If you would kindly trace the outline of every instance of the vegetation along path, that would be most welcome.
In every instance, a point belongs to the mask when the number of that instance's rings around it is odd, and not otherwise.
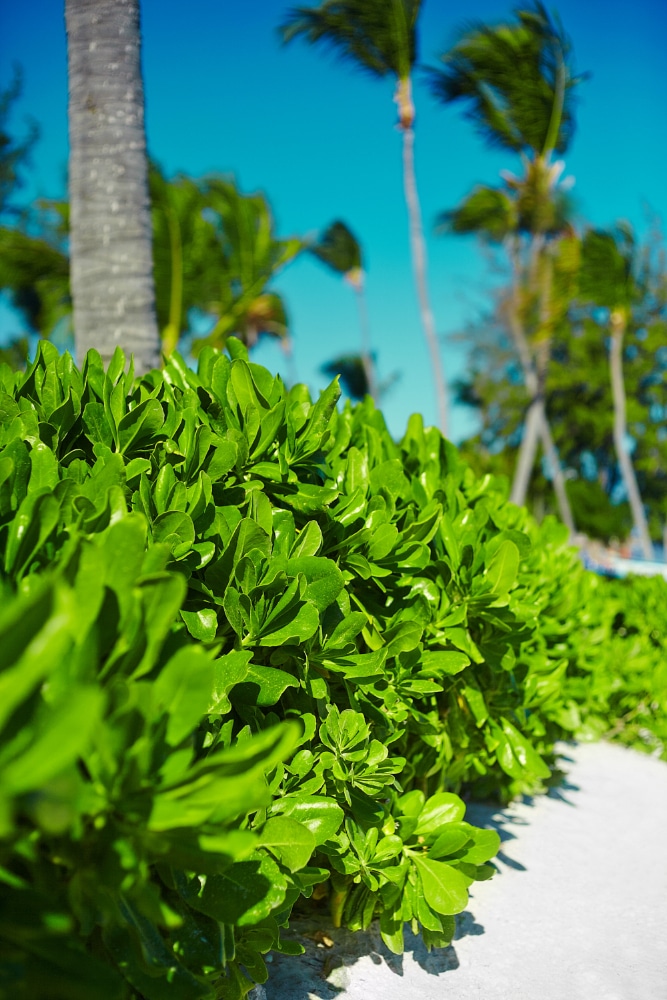
[[[257,1000],[328,1000],[337,996],[344,1000],[578,1000],[664,1000],[667,965],[667,857],[663,846],[667,819],[667,764],[648,756],[604,742],[563,747],[567,781],[547,796],[522,801],[500,811],[473,805],[468,814],[472,822],[498,829],[504,844],[497,860],[499,875],[472,894],[468,910],[460,918],[457,938],[450,948],[427,952],[418,938],[408,938],[403,958],[388,953],[374,925],[366,935],[340,931],[321,933],[314,924],[301,926],[306,954],[298,959],[276,956],[267,985],[256,990]]]

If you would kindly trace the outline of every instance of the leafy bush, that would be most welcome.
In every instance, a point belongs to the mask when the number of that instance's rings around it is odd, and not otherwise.
[[[231,359],[206,348],[195,375],[175,354],[165,368],[136,381],[118,351],[106,372],[93,351],[80,371],[46,343],[25,375],[0,368],[0,520],[3,602],[0,624],[0,878],[4,883],[0,915],[6,990],[14,997],[241,997],[266,975],[262,953],[297,948],[279,936],[298,900],[328,896],[333,923],[361,929],[378,917],[387,946],[401,952],[404,921],[419,925],[428,945],[448,944],[472,881],[490,877],[498,837],[465,823],[462,793],[507,797],[541,789],[550,779],[555,739],[613,731],[623,740],[661,750],[667,709],[653,675],[664,651],[664,631],[645,636],[641,616],[650,596],[656,616],[665,591],[653,580],[635,605],[584,571],[554,521],[538,527],[489,476],[478,480],[439,433],[414,417],[397,445],[370,401],[338,411],[335,383],[313,405],[304,387],[286,388],[230,340]]]

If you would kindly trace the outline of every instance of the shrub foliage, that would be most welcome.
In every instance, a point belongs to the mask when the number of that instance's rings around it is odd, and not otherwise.
[[[556,739],[613,736],[664,754],[667,711],[663,580],[612,585],[585,572],[555,521],[538,526],[525,511],[507,503],[502,483],[474,476],[449,443],[415,416],[397,444],[370,401],[338,411],[335,382],[313,403],[303,385],[287,389],[232,340],[229,357],[205,348],[196,375],[174,354],[165,368],[136,380],[119,350],[106,371],[93,351],[80,371],[46,342],[25,374],[0,368],[0,587],[0,930],[6,995],[74,1000],[240,998],[267,976],[262,954],[299,948],[280,936],[294,906],[312,896],[329,901],[333,923],[361,929],[377,918],[387,946],[400,953],[405,921],[419,927],[428,946],[448,944],[471,883],[491,876],[498,835],[465,823],[465,796],[510,797],[539,790],[552,780]]]

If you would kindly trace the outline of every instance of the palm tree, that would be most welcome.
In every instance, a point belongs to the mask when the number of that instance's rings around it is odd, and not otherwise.
[[[619,467],[632,513],[633,521],[644,558],[653,559],[653,551],[646,517],[628,447],[627,404],[623,373],[623,356],[625,335],[634,323],[634,309],[642,296],[642,278],[639,271],[637,248],[633,232],[627,224],[619,223],[613,231],[589,230],[584,237],[582,247],[582,263],[580,275],[580,288],[582,296],[597,306],[608,310],[610,339],[609,365],[614,411],[613,439]]]
[[[274,276],[306,248],[304,242],[298,237],[278,238],[274,232],[274,223],[268,202],[262,194],[242,195],[231,180],[212,175],[201,182],[202,208],[203,217],[210,227],[211,238],[206,255],[206,265],[199,279],[198,294],[200,310],[216,319],[209,335],[194,342],[197,350],[206,344],[221,348],[232,333],[252,348],[262,334],[278,338],[289,353],[289,329],[286,308],[280,295],[268,287]]]
[[[518,188],[512,183],[506,183],[506,189],[479,185],[454,209],[440,214],[436,224],[436,232],[477,235],[491,243],[502,243],[506,250],[511,264],[511,281],[509,293],[501,299],[500,310],[508,329],[521,366],[524,382],[533,401],[540,396],[538,375],[526,328],[526,305],[524,291],[526,283],[521,261],[521,234],[530,233],[535,221],[527,207],[531,200],[523,187]],[[539,405],[533,405],[529,414],[533,425],[525,436],[538,438],[541,442],[546,456],[562,520],[572,536],[575,530],[574,521],[566,489],[562,468],[542,398]],[[564,199],[556,197],[549,228],[554,232],[564,231],[566,214]],[[526,472],[529,479],[532,465]]]
[[[71,276],[76,346],[80,361],[89,348],[97,348],[104,359],[109,359],[118,345],[135,356],[135,368],[140,374],[160,363],[160,343],[155,314],[142,77],[140,67],[139,1],[131,0],[66,0],[65,9],[68,42],[70,155],[69,178],[71,213]]]
[[[212,266],[223,267],[222,256],[217,245],[212,224],[206,220],[203,213],[205,204],[201,186],[192,179],[181,175],[167,180],[155,163],[151,163],[149,171],[149,185],[153,233],[153,258],[157,317],[162,343],[162,351],[167,357],[175,350],[181,337],[187,330],[190,310],[200,305],[207,295],[207,289],[202,287]]]
[[[412,73],[416,60],[416,25],[422,0],[323,0],[319,7],[295,7],[290,9],[280,30],[285,43],[302,34],[310,43],[328,45],[341,57],[377,77],[394,77],[396,81],[395,101],[398,107],[399,125],[403,139],[403,165],[404,187],[409,217],[412,257],[423,328],[431,359],[441,431],[446,435],[448,426],[448,401],[437,336],[428,293],[426,251],[414,167],[414,126],[415,111],[412,96]]]
[[[467,30],[453,48],[442,56],[444,67],[427,71],[433,95],[443,103],[466,102],[466,113],[488,145],[520,154],[524,170],[522,179],[506,175],[507,183],[514,193],[515,228],[530,233],[530,259],[529,274],[536,305],[534,316],[531,354],[536,378],[527,415],[511,495],[513,502],[523,504],[535,459],[539,434],[544,425],[544,393],[550,350],[552,321],[551,311],[553,268],[548,240],[558,213],[558,199],[553,195],[564,164],[552,162],[553,153],[564,154],[572,136],[574,124],[572,101],[574,87],[584,78],[572,75],[570,44],[559,23],[552,21],[543,5],[538,2],[530,9],[516,11],[516,21],[492,27],[481,24]]]
[[[359,310],[361,341],[361,351],[360,358],[366,389],[376,403],[378,399],[378,389],[372,352],[367,308],[364,291],[364,271],[360,244],[350,229],[342,221],[336,220],[328,227],[317,242],[311,243],[308,248],[310,252],[335,272],[341,275],[352,287],[356,296]],[[353,384],[359,389],[358,378]],[[359,398],[355,391],[352,395]],[[352,356],[344,356],[348,360]]]
[[[268,204],[262,195],[243,196],[231,181],[213,175],[198,181],[180,175],[168,181],[153,163],[149,174],[153,233],[152,239],[156,309],[164,354],[169,355],[188,329],[192,310],[209,317],[214,325],[207,341],[221,347],[232,332],[252,346],[262,334],[276,336],[287,349],[289,328],[286,309],[281,297],[267,286],[277,271],[306,246],[299,239],[277,240]],[[0,227],[0,290],[10,293],[12,304],[20,311],[29,330],[50,338],[63,319],[71,327],[70,262],[67,252],[70,213],[67,202],[44,202],[37,212],[33,210],[24,229]]]

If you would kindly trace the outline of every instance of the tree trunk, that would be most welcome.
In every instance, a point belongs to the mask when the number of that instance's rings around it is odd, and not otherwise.
[[[555,443],[552,436],[546,412],[543,411],[540,432],[540,437],[547,461],[561,518],[568,530],[571,541],[576,531],[571,508],[567,494],[563,472]]]
[[[403,170],[404,188],[409,218],[412,258],[423,329],[431,359],[440,429],[446,438],[448,433],[448,405],[447,388],[443,373],[438,340],[428,294],[427,279],[427,261],[420,206],[417,190],[414,166],[414,130],[412,126],[414,115],[410,94],[410,79],[399,81],[396,98],[400,115],[400,125],[403,136]]]
[[[574,535],[576,529],[565,485],[565,479],[555,443],[550,428],[545,406],[541,405],[541,413],[534,416],[537,421],[537,435],[543,447],[547,460],[561,519],[568,529],[570,536]],[[518,315],[516,298],[509,304],[508,323],[514,344],[519,356],[526,386],[533,402],[536,402],[539,388],[538,381],[526,337]],[[519,472],[521,453],[519,457],[512,487],[512,497],[517,496],[511,501],[524,505],[538,444],[531,441],[530,446],[526,442],[526,454],[524,458],[524,464]],[[530,433],[533,434],[532,422]]]
[[[576,531],[571,508],[567,495],[564,476],[557,450],[550,429],[544,399],[539,406],[540,381],[534,365],[530,349],[520,317],[518,264],[516,250],[510,249],[513,271],[512,293],[507,317],[511,335],[519,356],[526,386],[532,400],[531,409],[527,415],[523,438],[511,491],[511,501],[520,505],[525,504],[530,478],[536,457],[538,438],[542,444],[549,467],[561,519],[572,537]],[[542,362],[545,370],[549,354]],[[537,250],[541,249],[541,244],[537,243]],[[531,269],[535,266],[532,260]]]
[[[155,314],[151,243],[152,233],[148,191],[143,89],[140,64],[139,0],[66,0],[66,24],[68,37],[71,237],[71,276],[77,356],[81,363],[88,349],[96,348],[107,362],[117,346],[134,355],[136,372],[142,373],[160,363],[160,341]]]
[[[614,414],[613,435],[616,454],[631,510],[634,526],[637,532],[643,557],[647,559],[653,559],[653,548],[632,462],[626,446],[627,427],[626,422],[626,400],[623,375],[623,343],[626,326],[626,318],[620,310],[612,312],[611,320],[612,330],[610,354],[610,376],[613,396]]]
[[[376,405],[379,400],[376,375],[371,348],[370,327],[363,283],[363,279],[360,279],[358,284],[354,286],[359,311],[361,346],[361,357],[370,395]]]
[[[183,310],[183,250],[180,225],[177,213],[168,201],[164,208],[169,236],[170,248],[170,303],[168,323],[161,334],[162,347],[164,354],[168,359],[176,349],[181,335],[181,322]]]
[[[379,400],[379,395],[375,367],[372,354],[371,343],[370,326],[366,301],[363,270],[358,266],[344,273],[344,278],[354,291],[358,306],[360,330],[360,355],[366,381],[368,392],[376,405]]]

